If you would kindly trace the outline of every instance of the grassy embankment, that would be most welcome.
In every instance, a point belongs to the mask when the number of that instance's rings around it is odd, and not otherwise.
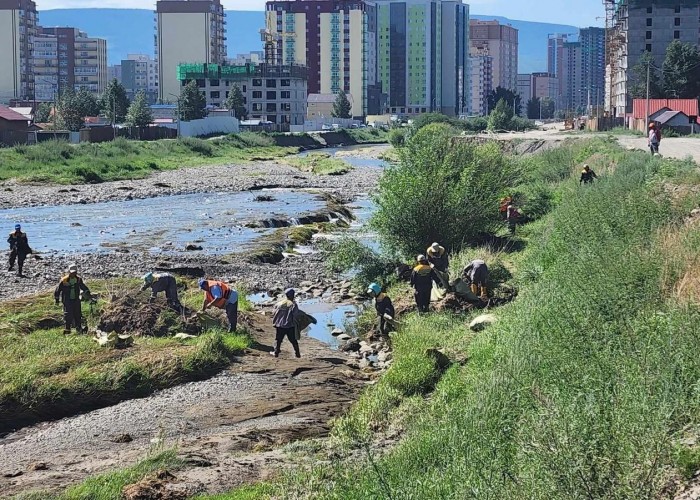
[[[52,295],[44,293],[31,298],[0,303],[0,409],[0,427],[10,429],[12,422],[30,422],[107,404],[126,398],[147,394],[155,390],[206,377],[227,364],[233,355],[247,348],[249,340],[246,333],[231,335],[214,328],[194,339],[178,340],[168,337],[137,337],[134,346],[126,349],[114,349],[101,347],[87,335],[62,335],[61,308],[54,305]],[[106,297],[130,291],[135,294],[141,282],[132,279],[88,283],[92,291]],[[186,289],[181,294],[182,303],[193,309],[201,307],[201,294],[193,280],[186,281]],[[157,320],[165,325],[173,325],[173,333],[177,333],[177,315],[166,309]],[[84,303],[82,312],[87,315],[89,325],[94,326],[98,322],[99,311],[92,312]],[[250,305],[242,292],[240,310],[250,310]],[[145,304],[149,292],[139,294]]]
[[[210,498],[229,499],[309,496],[315,498],[655,498],[676,478],[683,482],[700,468],[700,447],[696,444],[700,425],[700,310],[700,279],[696,264],[700,256],[700,220],[683,221],[700,200],[692,187],[700,184],[696,165],[622,151],[605,140],[594,140],[527,159],[531,180],[554,186],[554,210],[539,221],[523,228],[521,236],[529,244],[520,255],[489,255],[490,259],[507,259],[514,268],[514,282],[521,290],[517,301],[496,311],[499,322],[478,335],[465,328],[467,318],[446,314],[404,317],[402,330],[393,336],[394,364],[379,382],[366,390],[349,414],[337,421],[327,447],[316,458],[332,463],[261,485]],[[593,187],[579,187],[573,166],[587,160],[604,177]],[[454,359],[461,359],[441,374],[426,349],[442,348]],[[378,457],[371,450],[376,437],[401,434],[401,441]],[[355,462],[343,459],[344,451],[360,449]],[[557,183],[562,166],[576,177]],[[487,249],[471,250],[457,260],[488,253]]]
[[[307,172],[311,172],[318,175],[342,175],[347,173],[353,168],[349,164],[341,159],[335,158],[326,153],[321,152],[317,153],[311,153],[303,157],[289,158],[287,162],[300,170]]]
[[[50,141],[37,145],[0,148],[0,181],[11,179],[27,182],[52,182],[64,184],[97,183],[118,180],[143,178],[159,171],[189,167],[274,159],[297,153],[299,148],[294,146],[284,147],[277,145],[276,135],[243,132],[209,140],[189,138],[143,142],[120,139],[107,143],[73,145],[60,141]],[[386,132],[374,133],[361,130],[344,131],[355,142],[386,142]],[[294,144],[293,136],[279,136],[286,138],[288,143]],[[318,148],[323,145],[313,139]]]

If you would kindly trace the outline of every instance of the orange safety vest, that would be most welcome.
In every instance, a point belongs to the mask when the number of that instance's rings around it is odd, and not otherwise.
[[[207,285],[207,290],[205,290],[207,304],[213,302],[213,306],[221,309],[225,308],[229,298],[231,294],[231,289],[225,283],[216,281],[206,281]],[[213,296],[209,290],[214,286],[220,286],[223,293],[223,297],[218,299],[217,298],[215,302]]]

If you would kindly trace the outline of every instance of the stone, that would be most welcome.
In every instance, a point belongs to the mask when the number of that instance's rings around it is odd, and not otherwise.
[[[375,353],[376,351],[371,346],[365,345],[366,346],[361,346],[359,350],[360,354],[366,355],[370,355]]]
[[[381,351],[378,353],[377,360],[380,362],[384,363],[384,362],[392,360],[393,356],[392,352],[388,351]]]
[[[29,463],[28,470],[33,471],[39,471],[48,470],[48,465],[44,462],[34,462],[30,464]]]
[[[199,251],[203,250],[203,247],[200,245],[192,243],[188,243],[185,247],[185,250],[188,251]]]
[[[342,329],[338,328],[336,328],[331,331],[331,335],[336,337],[340,335],[345,333]]]
[[[360,344],[358,340],[356,339],[351,339],[340,347],[341,350],[345,352],[358,352],[360,349]]]
[[[359,363],[359,368],[362,370],[373,367],[374,363],[368,359],[367,358],[363,358]]]
[[[481,331],[490,325],[496,322],[497,320],[496,316],[492,314],[484,314],[477,317],[469,324],[469,328],[473,331],[477,332]]]
[[[337,336],[338,340],[343,342],[348,341],[352,338],[351,336],[345,333],[343,333]]]
[[[697,209],[693,209],[690,213],[691,218],[692,217],[696,217],[700,216],[700,208],[695,208]]]
[[[110,440],[111,442],[116,443],[128,443],[133,441],[133,438],[128,434],[121,434],[119,435],[113,436]]]

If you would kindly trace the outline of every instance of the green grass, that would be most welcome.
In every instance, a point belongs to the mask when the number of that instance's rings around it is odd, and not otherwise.
[[[88,336],[78,335],[63,336],[61,327],[43,328],[48,320],[61,322],[60,308],[53,304],[53,297],[47,293],[30,298],[0,304],[0,406],[0,420],[16,418],[42,418],[55,409],[63,407],[78,409],[97,404],[100,399],[113,400],[146,394],[152,391],[203,377],[226,365],[234,354],[239,353],[247,347],[249,340],[245,333],[230,335],[216,329],[210,330],[196,338],[184,341],[171,338],[136,337],[134,347],[122,350],[102,348]],[[93,292],[107,294],[111,291],[129,289],[138,283],[133,280],[122,280],[117,283],[109,282],[90,282]],[[191,285],[182,293],[182,301],[187,305],[201,307],[201,292]],[[90,315],[88,306],[82,308],[88,315],[88,323],[94,325],[100,312]],[[249,311],[250,307],[243,295],[240,309]],[[144,301],[148,292],[143,292]]]
[[[382,143],[388,143],[389,131],[383,129],[367,128],[359,128],[357,129],[345,129],[345,132],[357,142],[361,144]]]
[[[287,159],[287,162],[300,170],[307,172],[311,172],[317,175],[342,175],[347,173],[353,168],[347,163],[340,159],[334,158],[330,155],[326,153],[311,153],[306,156]]]
[[[469,319],[445,314],[403,317],[403,328],[393,336],[394,364],[377,383],[367,388],[347,415],[336,421],[328,448],[335,458],[330,464],[285,475],[264,490],[266,496],[292,498],[594,498],[658,498],[673,476],[689,478],[700,466],[698,447],[681,444],[689,429],[694,436],[700,428],[700,320],[698,275],[700,226],[678,224],[688,211],[686,200],[668,197],[662,185],[692,178],[690,164],[652,158],[642,153],[625,153],[605,142],[587,142],[560,156],[551,152],[532,176],[550,175],[557,201],[551,212],[523,231],[529,241],[525,251],[514,259],[474,249],[454,259],[457,267],[482,252],[507,269],[514,260],[513,274],[520,291],[517,301],[493,311],[500,320],[478,335],[465,327]],[[598,162],[605,175],[593,186],[579,188],[576,170],[578,161]],[[466,360],[440,373],[425,351],[435,346],[444,349],[452,358]],[[401,433],[401,441],[379,457],[370,449],[378,432]],[[693,192],[673,196],[698,198]],[[556,171],[546,172],[546,162]]]
[[[197,166],[223,164],[263,159],[273,159],[296,153],[298,149],[278,147],[270,137],[245,132],[211,140],[192,138],[143,142],[120,139],[107,143],[71,145],[62,141],[50,141],[35,145],[0,149],[0,181],[12,179],[29,182],[52,182],[64,184],[97,183],[125,179],[144,178],[158,171]]]

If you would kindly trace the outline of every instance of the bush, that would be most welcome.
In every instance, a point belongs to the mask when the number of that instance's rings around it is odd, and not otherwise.
[[[513,116],[510,121],[509,130],[517,131],[521,131],[534,130],[536,127],[533,121],[519,116]]]
[[[473,117],[475,118],[470,118],[461,122],[462,123],[462,127],[465,131],[476,132],[480,132],[486,130],[488,126],[488,121],[486,117]]]
[[[510,127],[513,116],[513,110],[508,105],[504,99],[500,99],[495,107],[491,112],[488,119],[488,129],[493,131],[506,130]]]
[[[395,148],[399,148],[404,146],[406,137],[406,130],[402,128],[395,128],[390,130],[388,138],[389,143]]]
[[[434,241],[438,241],[451,250],[457,249],[483,233],[492,231],[502,225],[495,208],[501,193],[517,182],[517,165],[505,158],[497,144],[476,145],[452,141],[456,130],[442,123],[433,123],[422,128],[398,151],[399,163],[388,168],[381,180],[376,198],[378,209],[371,222],[388,248],[407,256],[422,251]]]
[[[207,141],[202,139],[190,137],[183,137],[177,140],[183,146],[195,153],[201,154],[203,156],[212,156],[214,152],[213,146]]]
[[[395,266],[390,260],[352,238],[344,238],[336,243],[327,243],[325,250],[328,255],[326,263],[329,270],[336,273],[355,272],[354,281],[363,289],[371,282],[377,281],[386,286],[395,280],[394,270]]]

